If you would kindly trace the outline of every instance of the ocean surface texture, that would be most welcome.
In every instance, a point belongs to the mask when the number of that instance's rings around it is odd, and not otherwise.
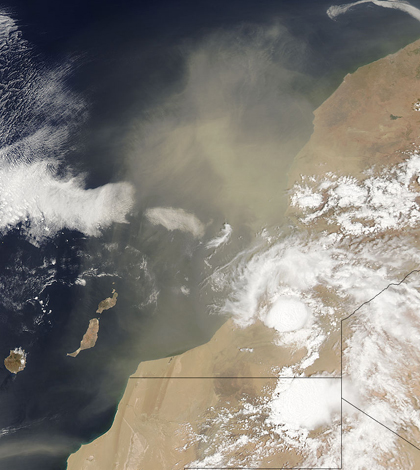
[[[310,321],[311,312],[290,289],[270,298],[272,283],[281,279],[305,289],[322,270],[327,286],[347,289],[344,257],[356,266],[358,254],[342,247],[321,252],[316,244],[296,236],[285,216],[291,206],[304,212],[298,222],[309,230],[318,223],[339,227],[343,235],[372,236],[405,223],[409,228],[420,216],[412,207],[416,192],[407,178],[417,174],[419,155],[413,153],[403,166],[390,167],[396,184],[388,188],[389,172],[364,181],[345,179],[331,169],[326,184],[315,168],[312,177],[289,188],[290,174],[310,173],[310,159],[295,160],[313,133],[313,112],[335,91],[348,73],[404,47],[420,37],[420,1],[375,0],[350,3],[319,0],[274,1],[188,1],[74,1],[70,3],[20,0],[2,2],[0,12],[0,359],[0,470],[65,470],[70,453],[109,430],[129,377],[141,362],[174,356],[206,343],[230,316],[241,327],[252,325],[258,307],[271,304],[263,323],[281,334],[297,330]],[[2,363],[15,349],[24,355],[25,368],[14,375]],[[94,341],[74,358],[67,354],[77,350],[90,324],[100,327],[88,338]],[[322,395],[336,386],[328,384],[311,392],[327,408]],[[285,278],[289,265],[299,266],[300,280]],[[352,224],[339,216],[352,204]],[[358,282],[372,282],[356,269]],[[396,198],[401,204],[393,211],[386,210]],[[378,276],[372,292],[385,286]],[[297,385],[287,394],[307,393]],[[333,168],[340,155],[329,156]],[[350,369],[356,360],[357,354],[348,358]],[[289,416],[296,427],[302,418]],[[375,201],[368,192],[376,184]],[[399,120],[398,109],[388,112]],[[325,275],[332,268],[338,277]],[[314,417],[314,427],[324,418]]]

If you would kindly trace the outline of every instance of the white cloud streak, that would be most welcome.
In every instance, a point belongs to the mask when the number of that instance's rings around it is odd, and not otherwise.
[[[359,1],[343,5],[335,5],[330,7],[327,11],[327,15],[333,20],[340,15],[344,14],[350,9],[356,6],[363,4],[371,3],[377,6],[385,8],[392,9],[400,10],[408,14],[420,22],[420,10],[413,6],[407,2],[399,0],[359,0]]]

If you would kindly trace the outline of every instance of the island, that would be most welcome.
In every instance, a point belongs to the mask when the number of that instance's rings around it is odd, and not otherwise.
[[[398,52],[363,67],[345,77],[339,88],[315,111],[314,133],[295,159],[289,174],[290,204],[287,214],[294,231],[292,237],[276,239],[263,254],[254,254],[250,269],[242,266],[236,296],[246,296],[247,322],[234,314],[207,343],[174,357],[142,362],[129,380],[110,431],[82,447],[68,459],[68,470],[92,470],[218,468],[420,468],[420,426],[418,422],[420,375],[418,371],[420,258],[418,249],[420,215],[420,39]],[[256,304],[247,310],[250,300]]]
[[[83,350],[91,348],[95,346],[98,336],[99,326],[99,319],[94,318],[89,321],[88,328],[81,341],[80,346],[77,350],[72,353],[67,353],[68,356],[75,357]]]
[[[112,297],[109,297],[103,300],[99,303],[98,308],[95,313],[101,314],[104,310],[107,310],[115,306],[117,302],[118,294],[115,290],[114,288],[112,291]]]
[[[9,356],[4,360],[4,364],[7,370],[14,374],[16,374],[24,369],[26,365],[26,355],[25,351],[21,348],[15,348],[14,350],[10,350]]]
[[[67,356],[75,357],[83,350],[88,349],[94,347],[98,338],[99,324],[99,318],[94,318],[90,320],[88,328],[81,341],[80,346],[77,350],[71,353],[67,353]],[[105,310],[107,310],[115,306],[117,301],[118,294],[113,288],[112,293],[112,297],[109,297],[103,300],[98,304],[98,308],[96,312],[100,314]]]

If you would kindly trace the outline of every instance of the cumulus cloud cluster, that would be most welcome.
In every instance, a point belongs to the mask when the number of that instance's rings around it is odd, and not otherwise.
[[[0,43],[2,83],[0,125],[0,232],[4,233],[18,225],[33,243],[38,243],[65,228],[77,230],[87,235],[97,236],[105,228],[116,222],[126,222],[125,216],[132,209],[134,192],[132,186],[126,183],[108,184],[98,188],[86,189],[83,177],[75,177],[70,170],[58,169],[68,151],[69,139],[87,117],[87,107],[81,97],[69,91],[64,84],[71,67],[69,62],[50,69],[33,60],[31,48],[22,37],[14,21],[6,15],[0,14]]]
[[[220,283],[231,288],[230,296],[216,311],[232,315],[238,325],[245,327],[258,320],[277,330],[277,343],[304,352],[299,361],[279,371],[279,376],[303,376],[322,354],[322,348],[331,337],[340,337],[341,319],[349,318],[343,322],[343,397],[413,443],[420,432],[420,418],[414,397],[416,384],[420,378],[416,366],[420,359],[420,298],[417,272],[420,260],[416,237],[408,230],[395,232],[393,237],[365,237],[371,234],[384,234],[388,229],[417,228],[420,222],[417,203],[420,171],[420,158],[415,152],[403,162],[380,172],[370,169],[362,180],[329,174],[319,180],[311,177],[295,187],[291,195],[292,202],[303,211],[303,221],[309,225],[321,219],[339,227],[338,232],[304,235],[301,231],[280,239],[263,237],[255,249],[243,253],[232,262],[216,271],[211,279],[215,292],[221,289]],[[304,466],[329,466],[338,461],[341,449],[331,437],[341,433],[338,423],[330,422],[330,434],[321,435],[314,439],[308,437],[307,431],[311,419],[288,419],[288,410],[295,406],[304,413],[304,399],[299,398],[299,391],[287,395],[288,384],[280,381],[277,392],[254,414],[268,412],[268,423],[273,423],[276,418],[284,424],[275,428],[283,442],[308,456]],[[393,453],[395,468],[413,468],[409,458],[401,448],[401,439],[347,404],[344,408],[343,459],[353,468],[360,470],[367,468],[386,469],[386,456]],[[337,358],[334,374],[341,375],[340,362]],[[334,353],[328,348],[330,359],[334,364]],[[409,272],[413,272],[403,283],[398,284]],[[324,409],[323,420],[328,421],[328,412]],[[328,441],[330,446],[327,453],[324,447]],[[356,216],[360,225],[354,225]],[[264,426],[260,433],[268,432]]]
[[[341,233],[346,236],[357,236],[377,234],[389,230],[397,230],[418,225],[420,221],[420,208],[419,203],[420,187],[419,183],[420,171],[420,156],[418,152],[414,152],[406,161],[394,167],[383,169],[380,173],[367,177],[360,181],[352,176],[344,176],[338,177],[333,174],[328,174],[324,177],[317,179],[310,177],[295,185],[291,199],[291,205],[300,209],[304,214],[301,220],[305,225],[320,220],[339,227]]]
[[[10,165],[6,163],[0,164],[0,230],[4,232],[20,223],[24,231],[34,240],[41,240],[46,237],[55,235],[59,230],[66,228],[79,231],[92,236],[100,236],[101,230],[116,222],[122,223],[126,222],[126,215],[132,207],[134,190],[129,183],[119,183],[109,184],[93,189],[85,189],[83,180],[79,178],[59,178],[53,174],[47,162],[43,161],[36,161],[30,164],[22,164]]]

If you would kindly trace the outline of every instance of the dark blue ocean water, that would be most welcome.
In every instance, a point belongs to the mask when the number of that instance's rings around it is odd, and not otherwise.
[[[191,237],[150,227],[144,220],[143,211],[153,200],[169,205],[175,191],[187,206],[196,197],[180,188],[157,183],[150,189],[138,188],[135,208],[127,224],[117,224],[103,231],[101,237],[90,237],[66,228],[35,245],[29,241],[22,226],[11,227],[0,239],[0,358],[7,357],[10,349],[21,347],[28,352],[26,369],[15,376],[0,366],[0,470],[60,470],[65,468],[68,455],[86,442],[105,432],[110,426],[128,377],[140,361],[170,355],[206,341],[223,320],[208,315],[207,306],[212,300],[202,287],[204,250]],[[369,15],[358,9],[333,23],[325,13],[331,2],[311,0],[277,1],[76,1],[65,3],[46,0],[34,2],[15,0],[3,3],[6,13],[14,19],[30,49],[26,53],[31,64],[22,66],[23,56],[14,57],[16,71],[34,67],[59,69],[61,63],[71,63],[71,71],[63,78],[67,91],[83,98],[88,114],[79,125],[71,126],[64,150],[42,149],[51,153],[50,158],[60,158],[60,169],[84,175],[86,188],[94,188],[110,182],[130,179],[125,149],[133,120],[142,119],[167,96],[182,92],[186,67],[182,51],[213,32],[233,30],[243,23],[249,24],[249,35],[254,27],[280,22],[295,39],[286,44],[284,55],[288,68],[302,75],[286,93],[306,98],[313,110],[337,87],[345,74],[364,64],[396,50],[420,36],[420,24],[404,13],[377,8]],[[2,148],[15,143],[48,121],[52,128],[77,118],[71,104],[68,116],[35,107],[31,113],[23,114],[12,95],[9,106],[0,111],[13,117],[7,133],[2,129]],[[119,294],[117,305],[101,315],[98,343],[94,348],[83,352],[76,358],[68,358],[65,353],[76,350],[99,301],[110,295],[113,287]],[[224,221],[223,215],[206,200],[203,216],[209,213],[219,228]],[[245,222],[234,250],[242,249],[251,237]],[[188,298],[175,293],[177,287],[187,281],[192,294]],[[303,126],[303,140],[309,138],[311,127]],[[14,74],[0,77],[9,83]],[[80,276],[86,281],[86,286],[76,282]],[[304,48],[294,49],[297,42],[304,44]],[[158,293],[158,302],[153,301],[153,292]],[[19,98],[24,105],[28,95]]]

